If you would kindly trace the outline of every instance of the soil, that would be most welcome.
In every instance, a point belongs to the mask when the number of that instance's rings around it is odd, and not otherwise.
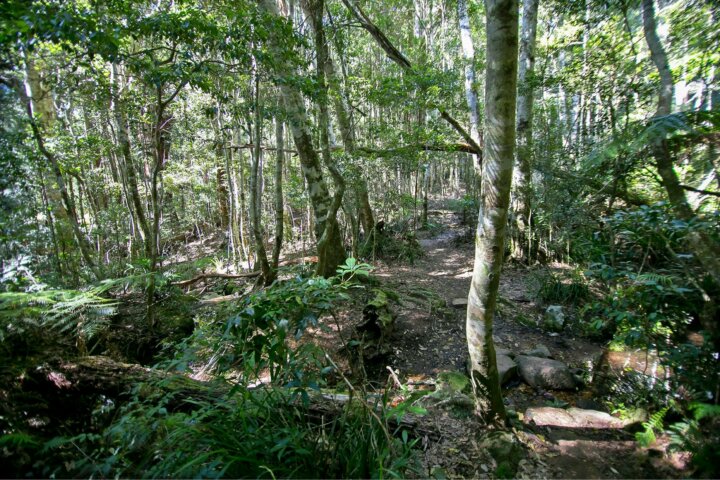
[[[449,371],[465,372],[467,353],[465,334],[465,305],[473,268],[473,232],[462,224],[460,215],[441,206],[430,212],[431,229],[419,233],[418,240],[426,254],[411,264],[379,264],[374,274],[400,294],[395,330],[390,340],[392,351],[375,371],[379,376],[386,375],[388,366],[411,388],[432,388],[439,373]],[[514,430],[526,453],[515,475],[524,478],[677,478],[687,475],[684,456],[666,452],[667,439],[661,438],[651,448],[641,448],[634,439],[634,435],[626,430],[603,430],[569,429],[529,426],[517,421]],[[506,265],[501,277],[499,300],[493,335],[497,346],[518,353],[529,350],[540,344],[547,346],[553,358],[591,374],[604,350],[603,345],[573,333],[571,328],[559,333],[547,332],[537,326],[546,307],[535,300],[532,287],[534,278],[532,269],[522,266]],[[497,474],[495,461],[479,445],[484,427],[475,415],[452,409],[431,409],[428,421],[435,424],[441,433],[439,440],[424,439],[425,456],[422,463],[427,475],[438,477],[437,471],[449,477],[487,477]],[[583,408],[604,409],[600,399],[594,399],[591,386],[576,392],[564,392],[537,390],[516,379],[504,386],[503,393],[507,409],[521,414],[529,407],[561,404]],[[550,265],[555,270],[569,268],[563,265]]]

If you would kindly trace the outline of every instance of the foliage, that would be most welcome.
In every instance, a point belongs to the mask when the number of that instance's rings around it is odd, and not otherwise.
[[[388,398],[377,396],[367,404],[365,392],[351,390],[350,400],[339,407],[331,404],[328,412],[322,413],[321,389],[335,369],[334,363],[318,348],[302,342],[303,333],[310,327],[318,327],[320,317],[331,312],[336,302],[346,298],[346,289],[354,287],[353,277],[367,275],[369,266],[349,260],[332,279],[298,277],[279,282],[241,301],[222,329],[212,323],[201,326],[169,365],[180,371],[213,361],[213,373],[233,380],[216,386],[220,394],[211,397],[185,398],[183,393],[162,389],[163,383],[136,386],[133,400],[118,411],[112,424],[101,434],[54,440],[47,446],[55,455],[75,457],[74,448],[77,444],[87,453],[84,459],[75,458],[75,470],[55,472],[84,476],[159,477],[206,477],[359,478],[399,476],[412,467],[412,448],[415,442],[399,427],[391,427],[389,422],[408,411],[409,405],[387,406]]]
[[[0,292],[0,344],[12,339],[16,340],[26,335],[30,337],[42,328],[56,329],[59,333],[72,336],[80,342],[82,351],[86,342],[91,339],[102,329],[107,326],[110,316],[114,314],[117,303],[101,296],[104,290],[101,286],[84,291],[47,289],[25,292]]]
[[[546,304],[556,304],[554,303],[566,304],[570,303],[577,304],[587,299],[590,294],[587,281],[580,272],[573,271],[568,275],[543,270],[535,274],[534,282],[536,286],[535,296],[542,302]]]
[[[635,436],[637,442],[643,447],[647,447],[656,442],[656,432],[661,432],[663,429],[663,420],[669,409],[669,407],[665,407],[652,415],[648,421],[642,423],[644,430],[636,433]]]
[[[424,251],[420,245],[414,232],[410,231],[410,224],[400,221],[389,226],[386,226],[382,231],[376,230],[362,245],[360,251],[360,257],[370,259],[377,258],[389,261],[406,262],[413,265],[415,260],[423,255]]]
[[[689,405],[690,416],[681,422],[676,423],[670,426],[670,434],[671,448],[686,451],[692,452],[692,464],[696,469],[698,476],[705,478],[716,478],[720,470],[720,454],[718,447],[720,439],[718,435],[720,423],[720,406],[712,404],[694,402]]]

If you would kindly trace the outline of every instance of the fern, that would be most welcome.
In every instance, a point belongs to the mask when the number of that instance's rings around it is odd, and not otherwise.
[[[709,404],[705,403],[696,403],[691,404],[690,408],[694,413],[694,417],[697,422],[705,418],[720,417],[720,405]]]
[[[655,431],[663,431],[663,420],[669,409],[669,407],[665,407],[652,415],[649,420],[643,423],[644,430],[636,433],[635,437],[637,442],[643,447],[648,447],[656,441],[656,436]]]
[[[106,326],[111,315],[115,313],[116,302],[101,296],[106,287],[102,285],[86,291],[68,290],[46,290],[35,292],[8,292],[0,293],[0,341],[4,341],[8,335],[23,335],[29,328],[48,327],[65,334],[70,334],[83,339],[90,339]]]

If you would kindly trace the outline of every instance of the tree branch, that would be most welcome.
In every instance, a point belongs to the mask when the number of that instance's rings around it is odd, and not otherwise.
[[[176,286],[183,288],[188,287],[203,280],[211,278],[236,279],[243,278],[253,278],[258,276],[262,272],[256,271],[252,272],[238,274],[204,273],[190,279],[176,282],[171,282],[171,285]]]
[[[392,43],[353,0],[341,0],[344,4],[365,30],[369,32],[379,46],[385,51],[389,58],[397,64],[408,74],[412,75],[415,73],[411,63]],[[482,158],[482,148],[460,124],[460,123],[443,109],[437,108],[441,116],[446,121],[456,130],[472,149],[472,153],[478,155],[481,164]]]
[[[423,144],[407,145],[394,148],[384,149],[375,149],[367,147],[360,147],[356,148],[356,153],[377,157],[385,157],[421,151],[455,152],[476,153],[471,145],[464,143],[453,143],[451,144]]]
[[[720,197],[720,192],[709,191],[707,190],[699,189],[686,185],[680,184],[679,186],[683,189],[689,191],[699,193],[704,195],[708,195]]]

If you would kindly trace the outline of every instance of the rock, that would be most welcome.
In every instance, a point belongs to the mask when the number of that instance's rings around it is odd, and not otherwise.
[[[543,321],[543,325],[545,329],[552,331],[559,331],[563,329],[565,321],[565,318],[562,306],[556,305],[550,305],[546,310]]]
[[[508,355],[500,354],[496,354],[496,359],[499,375],[501,385],[504,384],[515,377],[517,374],[517,365]]]
[[[522,353],[522,355],[534,357],[547,358],[551,358],[552,356],[549,350],[545,345],[541,344],[537,344],[533,349]]]
[[[513,358],[516,355],[510,350],[505,348],[497,347],[496,346],[495,352],[496,350],[496,355],[504,355]]]
[[[574,375],[564,363],[554,360],[544,358],[519,355],[515,360],[518,365],[518,370],[519,374],[524,381],[535,388],[541,388],[561,390],[572,390],[581,385],[582,383],[580,379]]]
[[[463,307],[467,306],[468,302],[468,298],[454,298],[451,303],[453,307]]]
[[[534,424],[538,426],[545,426],[567,428],[619,429],[625,428],[625,422],[604,412],[593,410],[587,410],[576,408],[571,408],[564,410],[560,408],[550,407],[531,407],[526,410],[523,421],[527,424]]]
[[[632,390],[638,392],[642,391],[651,392],[662,385],[666,372],[657,354],[653,352],[647,352],[638,349],[619,352],[606,350],[595,364],[593,375],[593,387],[595,396],[614,395]]]

